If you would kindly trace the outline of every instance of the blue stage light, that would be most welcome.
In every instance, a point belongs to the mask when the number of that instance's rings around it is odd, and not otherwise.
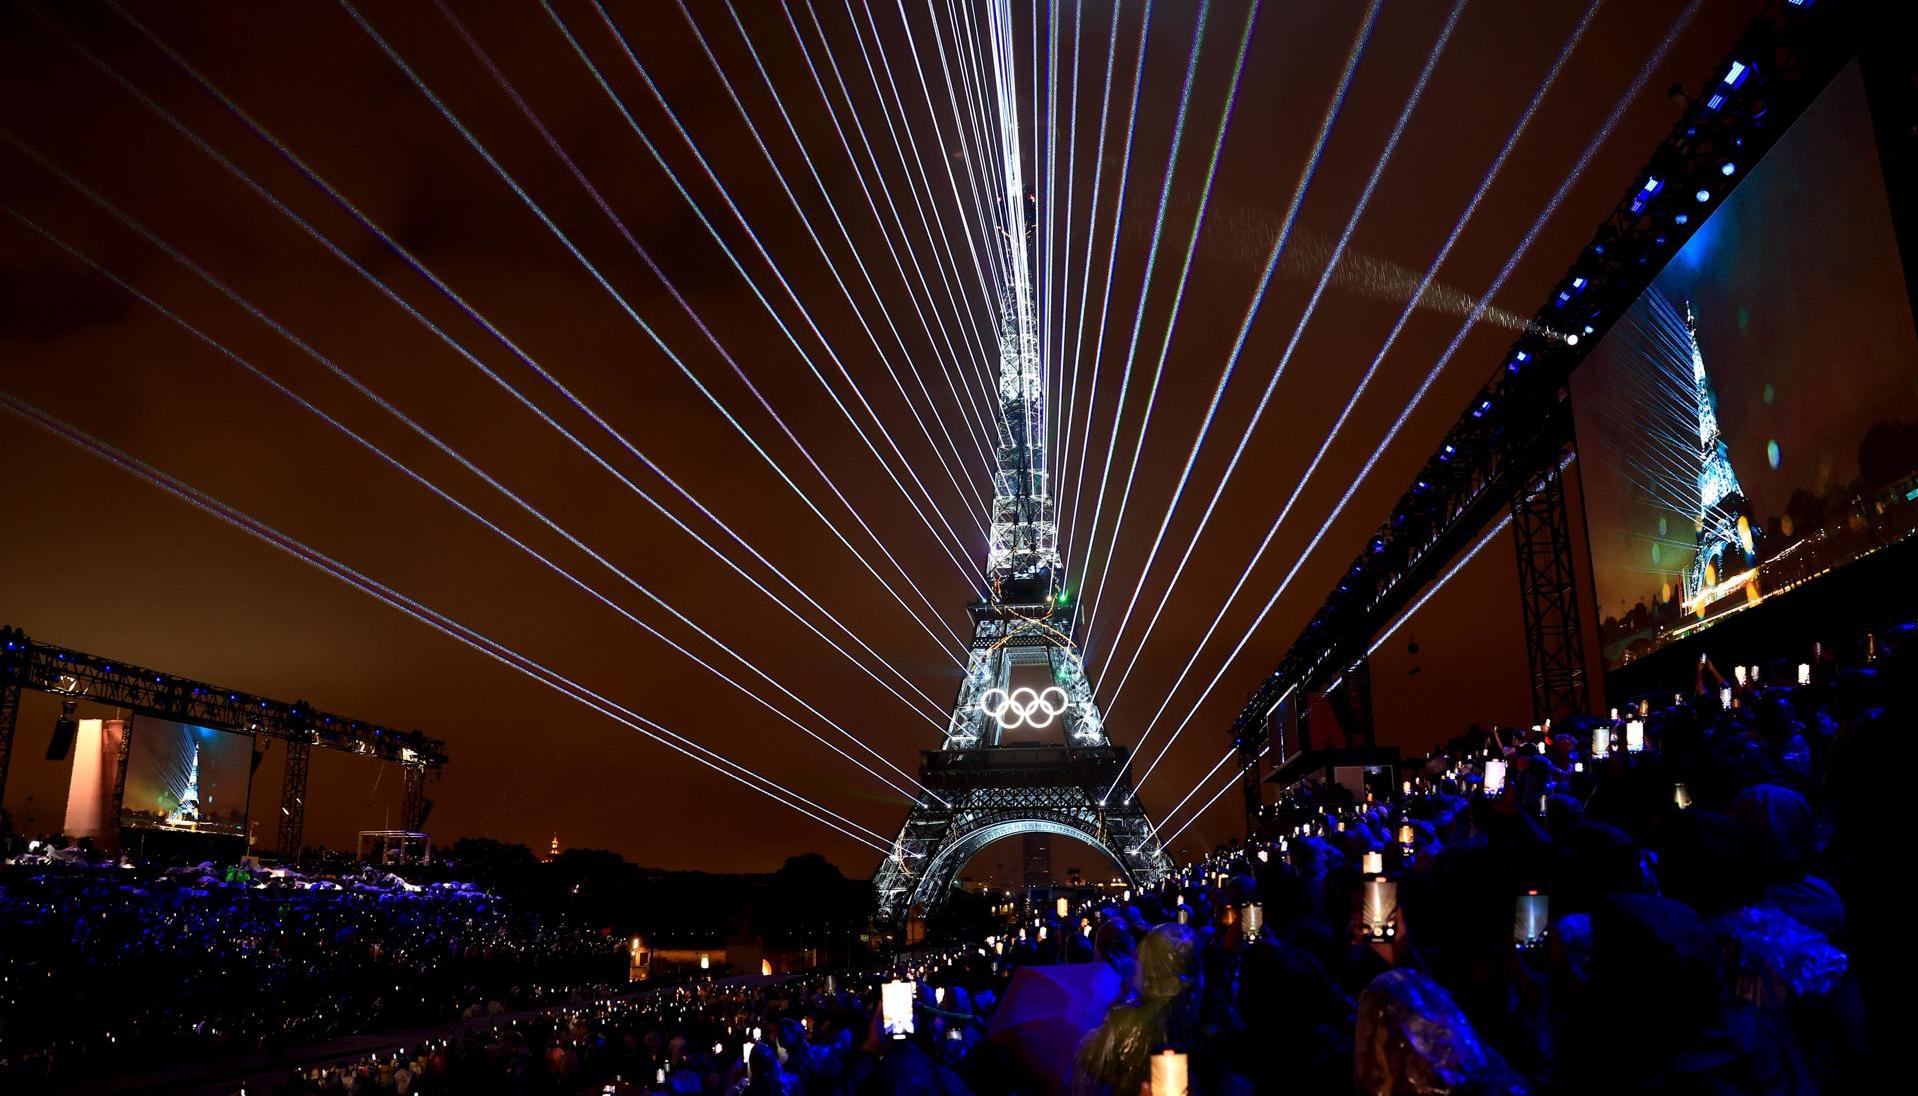
[[[1631,212],[1635,214],[1643,210],[1662,188],[1663,180],[1649,176],[1632,200]]]
[[[1674,218],[1675,223],[1682,226],[1688,223],[1689,219],[1689,215],[1684,213],[1679,213]]]
[[[1736,166],[1733,162],[1727,161],[1721,165],[1720,170],[1722,175],[1729,177],[1734,174],[1736,170]]]
[[[1701,203],[1707,202],[1711,199],[1711,194],[1709,190],[1702,188],[1695,192],[1695,200]]]

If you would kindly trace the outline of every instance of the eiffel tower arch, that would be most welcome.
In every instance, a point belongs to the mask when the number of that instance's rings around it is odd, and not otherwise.
[[[972,606],[975,626],[968,664],[942,749],[924,751],[919,778],[929,794],[914,805],[874,880],[877,920],[889,924],[911,909],[934,910],[943,903],[961,867],[986,846],[1005,838],[1037,831],[1080,840],[1104,855],[1135,888],[1157,884],[1172,867],[1132,789],[1129,752],[1109,742],[1070,635],[1071,611],[1060,603],[1048,573],[1036,588],[1030,580],[998,585],[1003,597]],[[1022,588],[1027,597],[1007,602],[1003,594]]]

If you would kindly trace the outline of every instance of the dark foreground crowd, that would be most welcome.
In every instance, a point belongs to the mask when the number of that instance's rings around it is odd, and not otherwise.
[[[465,884],[419,884],[370,868],[325,877],[236,867],[141,867],[42,850],[38,842],[0,875],[0,1092],[62,1083],[100,1073],[161,1067],[227,1053],[277,1050],[346,1033],[439,1022],[474,1009],[503,1012],[565,997],[554,988],[623,974],[623,954],[615,942],[515,912],[491,895]]]
[[[1918,637],[1892,635],[1869,666],[1779,664],[1723,679],[1707,664],[1694,687],[1595,721],[1469,735],[1407,768],[1396,790],[1305,785],[1280,804],[1257,841],[1219,850],[1153,890],[1015,918],[1000,934],[866,975],[688,987],[564,1009],[401,1054],[299,1073],[286,1093],[371,1092],[793,1094],[1064,1092],[1094,1096],[1164,1093],[1181,1068],[1193,1094],[1845,1093],[1883,1090],[1890,1078],[1894,932],[1887,932],[1905,804],[1892,759],[1918,719]],[[912,1033],[885,1030],[880,981],[912,980]],[[1031,988],[1017,979],[1062,962],[1110,973]]]
[[[1844,1093],[1882,1090],[1891,1074],[1898,841],[1909,828],[1898,758],[1918,716],[1918,637],[1906,631],[1879,642],[1870,664],[1754,667],[1726,680],[1704,664],[1693,687],[1637,703],[1606,719],[1468,735],[1403,768],[1393,786],[1300,785],[1264,819],[1258,840],[1219,849],[1155,887],[1013,914],[990,936],[911,953],[883,970],[713,981],[620,993],[576,989],[564,1003],[332,1065],[281,1071],[281,1093],[1062,1093],[1125,1096],[1172,1092],[1179,1072],[1192,1093]],[[119,978],[164,986],[202,977],[229,978],[235,1003],[221,1030],[285,1021],[324,1034],[330,1013],[472,992],[434,978],[492,950],[559,955],[595,944],[540,936],[468,889],[415,890],[398,883],[331,892],[266,880],[75,883],[61,876],[37,896],[9,895],[11,924],[26,900],[50,957],[10,968],[7,1038],[39,1030],[20,1001],[61,999],[45,1023],[61,1030]],[[205,1041],[215,1035],[160,1012],[140,1034]],[[909,981],[910,1006],[886,1016],[882,982]]]

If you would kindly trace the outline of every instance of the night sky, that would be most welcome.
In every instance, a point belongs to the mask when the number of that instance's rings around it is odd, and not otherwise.
[[[989,486],[943,369],[973,370],[992,326],[965,240],[984,246],[924,5],[734,0],[802,143],[804,156],[723,2],[691,4],[713,65],[675,3],[609,4],[606,10],[805,308],[851,385],[775,278],[590,1],[554,8],[832,387],[889,455],[891,443],[961,537],[944,551],[540,6],[368,2],[358,10],[883,577],[882,584],[828,530],[341,7],[333,5],[132,5],[128,10],[597,414],[940,705],[950,704],[958,666],[892,596],[966,630]],[[66,241],[624,607],[843,744],[838,735],[7,142],[0,141],[0,386],[633,709],[889,835],[904,799],[390,467],[22,223]],[[452,758],[428,830],[612,849],[672,868],[766,869],[814,848],[863,876],[879,854],[750,792],[11,416],[0,416],[0,618],[35,637],[444,737]],[[567,531],[903,769],[939,733],[769,601],[92,64],[73,39],[172,113],[635,483],[718,544],[725,536],[610,434],[544,381],[208,94],[112,7],[91,3],[0,4],[0,126],[230,286]],[[1135,648],[1453,5],[1387,0],[1303,202],[1274,280],[1130,624],[1113,638],[1365,13],[1351,0],[1265,3],[1261,11],[1088,653],[1094,677]],[[1136,742],[1368,365],[1587,5],[1470,0],[1217,510],[1118,704],[1106,713],[1113,737]],[[1429,301],[1482,294],[1684,8],[1668,0],[1606,0],[1440,272]],[[1376,656],[1381,740],[1421,749],[1471,723],[1529,715],[1509,541],[1495,541]],[[1142,792],[1149,811],[1166,809],[1218,758],[1244,696],[1276,661],[1514,333],[1489,315],[1472,332]],[[1073,8],[1061,13],[1054,321],[1073,326],[1088,243],[1094,257],[1070,474],[1084,451],[1089,384],[1142,3],[1122,3],[1096,236],[1086,236],[1111,8],[1084,4],[1075,144],[1067,145]],[[1751,0],[1703,2],[1641,88],[1493,304],[1528,317],[1757,7]],[[1456,307],[1417,311],[1147,744],[1149,756],[1201,690],[1313,536],[1461,323]],[[1094,461],[1076,511],[1087,523],[1112,424],[1199,5],[1153,5],[1102,357],[1091,411]],[[1247,8],[1211,3],[1089,580],[1082,529],[1072,579],[1082,607],[1095,595]],[[344,845],[356,830],[398,823],[398,772],[317,752],[307,840]],[[5,806],[26,826],[56,828],[65,769],[39,760],[57,704],[31,696],[23,714]],[[827,59],[840,69],[874,152],[847,157],[793,31],[820,67],[842,125],[852,125]],[[1026,159],[1032,135],[1032,4],[1014,4]],[[1237,796],[1221,798],[1177,848],[1222,840],[1239,830]],[[725,91],[738,93],[831,260],[823,258]],[[608,205],[596,202],[488,72],[482,50]],[[269,844],[279,749],[269,750],[253,798]],[[877,288],[876,300],[808,170],[808,156]],[[733,362],[819,464],[815,470],[734,370]],[[858,510],[910,581],[872,543],[827,484]],[[645,248],[696,318],[648,267],[612,218]],[[774,588],[786,589],[735,546],[730,554]]]

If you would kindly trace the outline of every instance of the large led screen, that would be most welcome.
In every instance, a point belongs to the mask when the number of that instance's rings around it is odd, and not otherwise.
[[[1861,80],[1855,64],[1845,70],[1759,164],[1728,163],[1722,193],[1683,194],[1692,216],[1707,219],[1573,375],[1572,390],[1602,641],[1608,668],[1617,667],[1912,535],[1918,527],[1918,345]]]
[[[240,836],[246,833],[253,739],[248,736],[143,717],[134,720],[130,736],[120,819],[121,827]]]

